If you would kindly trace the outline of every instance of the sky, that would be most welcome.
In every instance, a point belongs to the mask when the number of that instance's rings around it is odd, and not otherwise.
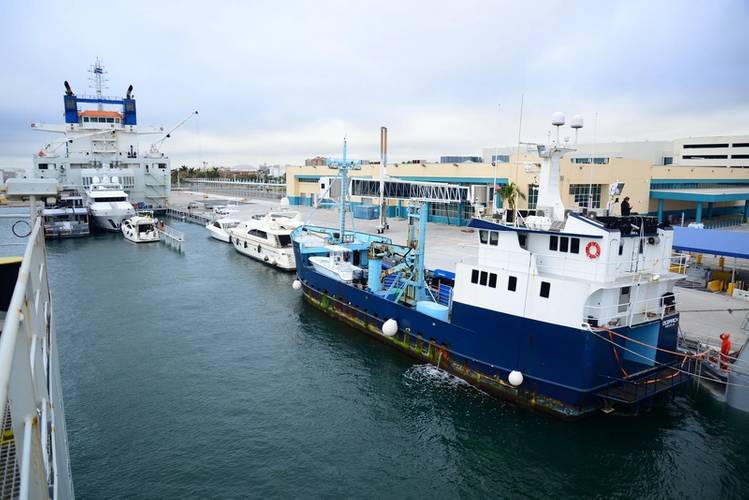
[[[108,95],[122,96],[133,83],[139,124],[171,127],[195,109],[200,115],[184,124],[162,147],[176,165],[298,164],[315,155],[339,156],[344,134],[349,138],[351,158],[378,158],[380,125],[389,127],[389,160],[436,159],[443,155],[481,155],[481,148],[545,140],[554,111],[582,115],[585,122],[579,141],[671,140],[678,137],[749,133],[749,0],[682,1],[405,1],[188,1],[28,2],[0,0],[0,166],[30,166],[32,154],[54,137],[30,130],[30,122],[62,123],[63,80],[68,80],[77,94],[90,93],[87,69],[100,56],[108,72]]]

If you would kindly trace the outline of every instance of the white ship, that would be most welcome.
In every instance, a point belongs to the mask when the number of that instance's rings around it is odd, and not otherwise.
[[[86,192],[86,203],[95,225],[101,229],[108,231],[119,231],[123,221],[135,215],[135,211],[129,200],[129,198],[116,176],[111,179],[105,176],[102,180],[94,176],[91,184]]]
[[[62,184],[84,192],[89,188],[95,177],[119,178],[123,188],[132,203],[141,203],[157,207],[165,205],[171,190],[170,159],[159,150],[164,141],[180,126],[198,111],[193,112],[169,131],[161,127],[145,127],[137,125],[136,104],[131,85],[123,98],[103,96],[106,72],[98,59],[91,69],[95,92],[93,96],[79,96],[74,93],[69,83],[65,81],[64,108],[65,124],[31,123],[31,129],[58,134],[62,137],[45,145],[34,155],[32,177],[56,179]],[[81,109],[82,105],[93,105],[93,109]]]
[[[238,226],[229,230],[230,237],[229,241],[238,252],[284,270],[295,270],[296,266],[291,241],[291,232],[303,223],[298,212],[290,211],[277,211],[262,215],[254,216],[251,220],[243,222]]]

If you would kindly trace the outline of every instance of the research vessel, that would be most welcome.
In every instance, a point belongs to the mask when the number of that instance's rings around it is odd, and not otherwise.
[[[572,148],[557,139],[563,118],[556,114],[557,142],[536,146],[541,160],[537,209],[533,214],[506,210],[500,218],[473,218],[468,225],[475,230],[478,253],[475,263],[458,263],[453,271],[425,269],[427,215],[430,203],[468,203],[470,196],[466,187],[398,180],[351,179],[352,194],[371,198],[381,188],[386,198],[410,201],[407,244],[395,244],[387,237],[348,230],[344,225],[349,187],[348,173],[357,164],[347,159],[345,141],[343,160],[330,161],[328,165],[338,169],[341,180],[339,228],[301,226],[292,235],[298,278],[293,284],[316,307],[415,357],[434,364],[493,394],[566,418],[582,417],[596,411],[636,413],[660,394],[671,391],[689,379],[687,358],[676,349],[679,318],[673,288],[687,262],[685,256],[672,255],[673,229],[649,216],[614,217],[566,210],[560,196],[560,159]]]

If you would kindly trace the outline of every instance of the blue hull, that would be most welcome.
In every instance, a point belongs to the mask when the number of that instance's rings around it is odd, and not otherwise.
[[[475,385],[507,399],[567,418],[575,418],[615,404],[620,409],[638,410],[641,403],[686,381],[686,375],[661,365],[675,365],[677,356],[646,349],[615,336],[611,340],[625,349],[617,349],[601,337],[607,335],[532,320],[453,302],[451,322],[444,322],[368,291],[320,274],[305,262],[295,242],[297,271],[306,298],[318,308],[395,347],[418,359],[436,364]],[[663,349],[676,350],[678,314],[630,328],[620,328],[615,331],[628,337],[654,341]],[[393,338],[381,334],[383,322],[391,318],[398,322],[399,331]],[[521,371],[525,380],[518,388],[507,382],[511,370]],[[625,350],[641,352],[649,361]]]

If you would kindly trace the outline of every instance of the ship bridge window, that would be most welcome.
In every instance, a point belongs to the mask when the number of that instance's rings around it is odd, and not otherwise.
[[[89,123],[89,117],[83,117],[83,122],[87,123],[88,121]]]
[[[557,251],[558,249],[558,236],[550,236],[549,245],[549,250],[553,251]]]
[[[545,298],[549,298],[550,294],[550,283],[545,281],[541,282],[540,292],[540,296]]]
[[[569,238],[567,237],[560,237],[559,246],[559,251],[562,252],[568,252],[569,246]]]
[[[38,163],[38,169],[42,169],[44,170],[48,169],[48,164],[44,163],[40,163],[39,165]]]
[[[499,245],[498,244],[498,232],[494,231],[491,231],[489,235],[490,240],[489,241],[490,245],[495,246]]]
[[[508,283],[508,290],[514,292],[516,291],[517,285],[517,278],[514,276],[509,276]]]
[[[517,233],[518,241],[520,247],[526,249],[527,247],[527,234],[525,234]]]
[[[489,276],[489,287],[494,288],[496,288],[497,282],[497,276],[495,273],[491,273]]]
[[[570,253],[579,254],[580,246],[580,239],[578,238],[571,238],[570,241]]]
[[[479,278],[479,272],[477,269],[473,269],[472,272],[471,278],[471,282],[475,284],[478,284]]]
[[[484,230],[480,230],[479,232],[480,242],[482,244],[487,244],[488,242],[488,231]]]
[[[480,285],[485,286],[487,285],[488,273],[485,271],[481,271],[480,274]]]
[[[106,118],[106,122],[109,123],[114,123],[114,118],[108,117],[110,118]]]

